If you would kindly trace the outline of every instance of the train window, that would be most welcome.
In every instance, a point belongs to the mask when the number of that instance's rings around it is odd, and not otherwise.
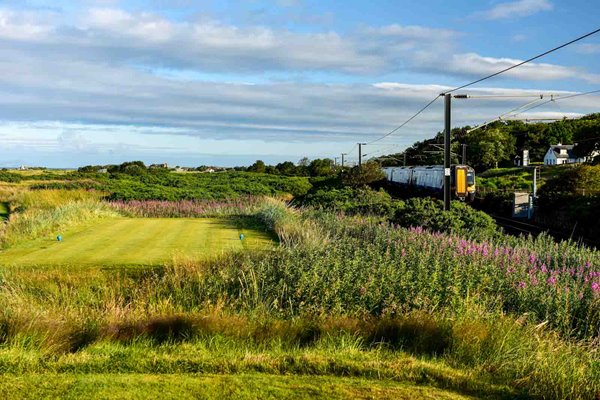
[[[472,172],[469,172],[467,175],[467,181],[468,185],[473,185],[475,184],[475,180],[474,175]]]

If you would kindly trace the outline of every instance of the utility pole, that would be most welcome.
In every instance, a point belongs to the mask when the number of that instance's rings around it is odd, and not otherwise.
[[[450,189],[451,181],[451,171],[450,160],[451,154],[450,150],[451,130],[451,95],[447,93],[444,94],[445,100],[445,123],[444,146],[444,210],[449,211],[450,209],[450,197],[451,193]]]
[[[406,167],[406,150],[403,154],[404,167]]]
[[[537,183],[540,173],[540,171],[539,167],[534,167],[533,176],[533,194],[534,200],[537,196]]]
[[[348,154],[346,153],[341,153],[341,166],[343,169],[344,165],[344,156]]]
[[[367,144],[365,143],[358,143],[358,162],[359,168],[362,164],[362,146]]]
[[[465,165],[467,164],[466,159],[466,149],[467,145],[466,144],[462,144],[462,164]]]

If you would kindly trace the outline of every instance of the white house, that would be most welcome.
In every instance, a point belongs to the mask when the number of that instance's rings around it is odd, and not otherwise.
[[[573,153],[573,149],[574,145],[563,145],[559,143],[558,145],[551,145],[544,157],[544,165],[556,165],[578,163],[582,163],[586,161],[586,157],[578,157]]]

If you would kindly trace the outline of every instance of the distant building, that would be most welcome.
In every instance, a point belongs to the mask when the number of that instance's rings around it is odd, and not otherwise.
[[[525,149],[522,152],[522,156],[518,155],[515,156],[514,161],[514,165],[517,166],[521,166],[525,167],[529,165],[529,150]]]
[[[574,145],[565,145],[559,144],[555,145],[551,145],[549,149],[544,157],[544,165],[558,165],[567,164],[582,163],[586,161],[586,157],[577,157],[573,151]]]
[[[148,167],[151,168],[161,168],[168,169],[169,167],[167,163],[161,163],[157,164],[152,164]]]

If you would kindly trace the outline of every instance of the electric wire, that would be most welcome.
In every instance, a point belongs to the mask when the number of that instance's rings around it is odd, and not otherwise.
[[[403,127],[419,115],[434,103],[440,96],[438,95],[434,98],[418,111],[408,119],[400,125],[391,131],[380,137],[367,143],[367,145],[370,144],[374,143],[387,137],[391,135]]]
[[[544,52],[506,68],[463,85],[454,88],[444,93],[445,95],[456,91],[476,84],[502,74],[516,68],[554,52],[570,45],[600,32],[600,28],[594,30]],[[438,95],[429,102],[403,123],[384,135],[367,143],[367,144],[371,144],[383,139],[391,135],[406,125],[414,119],[433,104],[442,95]]]
[[[579,93],[562,97],[555,99],[550,99],[539,104],[531,107],[527,109],[521,111],[513,115],[514,116],[519,115],[530,110],[540,107],[552,101],[561,101],[572,98],[598,93],[600,93],[600,89],[589,91],[587,92]]]
[[[549,50],[535,56],[503,69],[499,71],[476,80],[466,84],[445,92],[447,94],[468,87],[486,80],[504,73],[523,65],[561,49],[586,38],[600,32],[600,27],[598,29],[578,37],[568,42],[562,44]]]

